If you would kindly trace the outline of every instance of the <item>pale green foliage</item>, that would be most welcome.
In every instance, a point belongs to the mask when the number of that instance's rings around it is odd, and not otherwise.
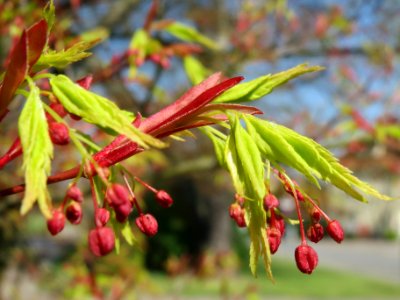
[[[47,188],[47,178],[51,169],[51,160],[53,153],[53,146],[48,131],[48,126],[40,96],[40,90],[29,79],[30,93],[18,121],[19,135],[21,140],[23,151],[23,168],[25,172],[25,181],[26,189],[21,208],[21,213],[26,214],[37,200],[42,213],[47,217],[51,217],[50,207],[51,202]]]
[[[91,41],[82,41],[78,42],[69,48],[61,51],[49,50],[43,54],[35,65],[35,69],[42,69],[50,67],[55,67],[60,69],[64,68],[70,64],[81,60],[91,55],[91,53],[86,51],[96,45],[100,40],[93,40]]]
[[[339,163],[337,159],[326,149],[313,140],[301,135],[290,129],[285,127],[265,120],[261,120],[252,116],[246,116],[245,118],[248,128],[263,154],[267,159],[274,163],[283,163],[301,172],[312,182],[318,186],[317,178],[331,183],[354,198],[361,201],[366,201],[363,195],[358,192],[357,189],[365,193],[383,200],[391,200],[392,198],[381,194],[369,185],[352,175],[351,171]]]
[[[118,108],[116,104],[109,100],[101,96],[86,90],[73,82],[68,77],[61,75],[53,77],[50,81],[54,94],[61,102],[68,112],[72,113],[81,117],[87,122],[97,125],[102,128],[108,128],[128,137],[128,138],[144,147],[149,145],[157,147],[163,147],[166,145],[159,140],[142,132],[130,123],[134,120],[129,118],[126,112]]]
[[[248,82],[241,83],[228,90],[214,100],[214,102],[219,103],[232,103],[247,102],[257,100],[266,95],[270,93],[277,87],[285,83],[290,80],[299,76],[306,73],[318,71],[323,70],[323,68],[318,66],[309,66],[306,64],[302,64],[295,67],[279,73],[275,74],[268,74],[255,79]]]
[[[262,256],[264,261],[267,272],[271,275],[270,263],[271,259],[266,234],[266,213],[263,207],[263,201],[266,191],[264,180],[264,169],[261,154],[253,140],[240,124],[238,116],[230,117],[231,129],[231,133],[228,138],[226,144],[225,152],[227,167],[232,177],[235,188],[238,193],[246,198],[245,205],[246,217],[246,221],[250,236],[251,241],[250,250],[250,267],[253,274],[256,275],[257,264],[260,256]]]
[[[198,43],[208,48],[216,50],[218,47],[216,43],[207,37],[203,35],[195,29],[194,28],[182,23],[178,22],[173,22],[164,28],[163,30],[180,39],[187,42],[193,42]]]
[[[194,57],[189,55],[184,57],[183,62],[186,73],[190,80],[193,85],[199,84],[202,81],[211,73],[208,69],[204,67],[202,63],[197,59]]]
[[[55,10],[54,1],[52,0],[50,1],[49,1],[43,11],[43,17],[46,21],[48,28],[48,32],[50,32],[55,22]]]

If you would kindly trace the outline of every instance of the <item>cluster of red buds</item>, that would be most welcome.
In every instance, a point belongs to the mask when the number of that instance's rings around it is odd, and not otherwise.
[[[97,170],[100,177],[106,184],[105,195],[101,208],[99,206],[93,178],[89,177],[91,183],[92,195],[92,201],[94,208],[94,220],[95,228],[89,231],[88,242],[90,251],[96,256],[104,256],[111,252],[115,247],[115,234],[113,228],[106,225],[113,216],[118,223],[125,223],[136,207],[138,215],[135,220],[136,225],[141,232],[150,237],[154,236],[158,231],[158,223],[154,216],[148,213],[144,214],[131,188],[127,179],[124,174],[125,185],[107,182],[107,178],[109,174],[108,169],[105,168]],[[72,224],[77,224],[81,223],[82,217],[82,208],[83,196],[81,191],[76,185],[72,185],[68,190],[60,207],[53,210],[52,218],[47,221],[47,226],[50,233],[55,235],[62,231],[65,225],[66,218]],[[156,201],[164,208],[170,207],[173,203],[171,196],[163,190],[157,190],[139,178],[134,176],[135,180],[154,193]]]
[[[300,188],[296,182],[291,180],[284,174],[280,172],[276,172],[285,190],[294,200],[299,223],[301,243],[295,250],[295,259],[298,269],[305,274],[312,274],[318,263],[318,254],[307,242],[307,237],[310,242],[318,243],[324,236],[325,229],[329,236],[338,243],[342,242],[344,238],[344,232],[340,223],[336,220],[332,220],[318,205],[314,200],[300,190]],[[268,191],[264,198],[264,207],[267,216],[266,225],[266,233],[271,254],[275,254],[278,250],[285,232],[285,219],[279,208],[280,203],[276,196]],[[239,227],[246,227],[244,202],[245,198],[239,195],[235,195],[235,202],[229,207],[229,214]],[[305,232],[301,208],[301,204],[306,208],[309,213],[310,219],[310,224],[305,234]],[[321,219],[325,220],[327,224],[326,229],[321,223]]]

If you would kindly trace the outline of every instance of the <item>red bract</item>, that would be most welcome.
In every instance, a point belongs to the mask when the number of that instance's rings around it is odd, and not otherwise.
[[[271,209],[276,208],[279,206],[279,201],[273,194],[269,194],[264,197],[264,208],[267,210]]]
[[[50,137],[53,143],[57,145],[65,145],[69,143],[70,139],[68,127],[65,124],[56,122],[50,122],[49,125],[49,131]]]
[[[89,244],[89,248],[92,253],[97,256],[102,256],[106,255],[112,251],[114,249],[115,245],[115,237],[114,233],[112,229],[108,227],[97,227],[99,228],[92,229],[89,234],[88,239]]]
[[[318,256],[315,250],[311,247],[307,245],[301,245],[296,248],[295,253],[295,258],[298,269],[302,272],[306,274],[311,274],[316,267],[318,263]]]
[[[163,190],[159,190],[156,194],[156,199],[159,204],[163,207],[166,208],[170,207],[173,203],[173,199],[171,197],[167,192]]]
[[[136,218],[135,222],[138,228],[145,234],[150,237],[154,236],[158,231],[158,224],[156,219],[150,214],[142,214],[137,218]]]
[[[311,242],[317,243],[323,238],[324,234],[324,229],[322,225],[318,223],[315,223],[308,228],[307,232],[307,236]]]
[[[280,231],[276,228],[267,227],[267,236],[270,250],[271,254],[275,254],[278,249],[280,245],[282,236]]]
[[[98,208],[95,213],[95,223],[97,227],[102,227],[106,225],[110,218],[110,213],[107,209],[103,208]]]
[[[66,195],[68,198],[73,200],[79,203],[83,202],[83,195],[81,191],[76,185],[72,185],[68,190]]]
[[[82,208],[80,204],[79,203],[73,202],[67,207],[66,212],[66,217],[70,223],[76,225],[81,223],[82,219]]]
[[[65,225],[65,217],[63,213],[59,210],[54,210],[53,213],[52,218],[47,220],[47,227],[49,231],[53,236],[57,234],[62,231]]]
[[[336,241],[337,243],[341,243],[343,241],[344,237],[344,233],[343,229],[341,225],[338,220],[334,220],[330,222],[329,223],[327,227],[327,231],[330,237]]]

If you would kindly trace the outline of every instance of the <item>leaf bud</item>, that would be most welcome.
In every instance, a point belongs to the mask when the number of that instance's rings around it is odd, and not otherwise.
[[[311,246],[307,245],[299,245],[295,250],[295,258],[298,269],[303,273],[307,274],[311,274],[316,267],[318,263],[318,256],[316,252]]]
[[[330,237],[336,241],[337,243],[341,243],[343,241],[344,237],[344,233],[343,229],[341,225],[338,220],[334,220],[330,222],[329,223],[327,227],[327,231]]]
[[[68,127],[63,123],[57,122],[51,122],[48,124],[49,128],[49,134],[51,139],[54,144],[59,145],[64,145],[68,144],[70,140],[69,131]]]
[[[141,214],[140,216],[136,218],[135,222],[138,228],[145,234],[150,237],[154,236],[158,231],[158,224],[156,219],[150,214]]]
[[[67,191],[67,195],[66,196],[70,199],[79,203],[82,203],[83,201],[83,195],[80,189],[76,185],[72,185]]]
[[[65,213],[66,217],[70,223],[76,225],[81,223],[83,214],[82,213],[82,208],[80,204],[81,203],[73,202],[66,208],[66,212]]]
[[[110,213],[107,209],[103,208],[98,208],[95,213],[95,223],[97,227],[102,227],[106,225],[110,218]]]
[[[323,238],[324,234],[324,229],[322,225],[318,223],[314,223],[316,224],[312,224],[307,230],[307,236],[309,240],[315,243],[317,243]]]
[[[166,208],[170,207],[173,203],[173,199],[171,197],[167,192],[163,190],[159,190],[156,194],[156,199],[159,204],[163,207]]]
[[[48,230],[53,236],[58,234],[58,233],[62,231],[65,225],[65,217],[63,213],[60,210],[56,209],[58,210],[54,210],[53,213],[52,218],[48,219],[47,222],[47,226]]]
[[[274,195],[270,193],[271,194],[267,194],[264,198],[264,206],[265,210],[274,209],[272,208],[277,208],[279,205],[279,201]]]
[[[111,228],[107,227],[98,227],[91,230],[88,237],[89,248],[92,253],[96,256],[105,256],[113,250],[115,246],[115,236],[114,232]]]

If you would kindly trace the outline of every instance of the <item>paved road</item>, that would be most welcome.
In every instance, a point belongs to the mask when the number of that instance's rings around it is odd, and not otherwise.
[[[352,272],[362,274],[369,277],[387,280],[400,284],[400,241],[395,241],[391,242],[378,240],[345,240],[340,245],[328,239],[312,245],[319,255],[319,265]],[[294,256],[294,250],[298,244],[297,240],[291,238],[283,241],[278,252],[274,255],[285,258]]]

